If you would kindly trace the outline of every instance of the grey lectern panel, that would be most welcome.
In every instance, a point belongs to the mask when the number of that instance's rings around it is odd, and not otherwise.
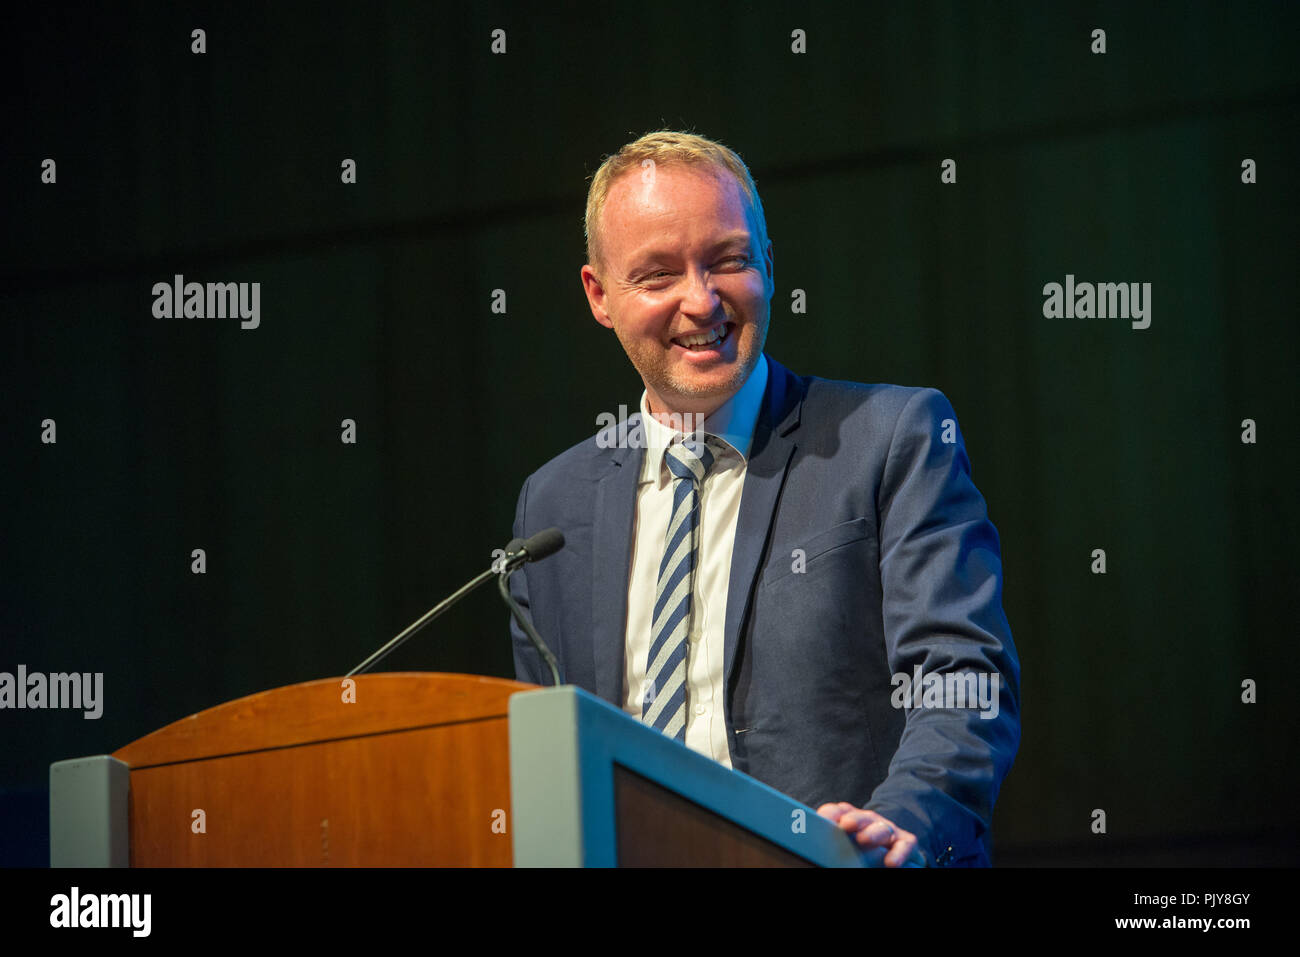
[[[809,808],[753,778],[720,765],[575,686],[564,686],[515,694],[509,701],[513,849],[515,866],[615,866],[621,863],[715,863],[729,861],[859,867],[880,862],[883,851],[862,852],[847,834]],[[644,856],[652,841],[630,839],[618,826],[631,827],[637,816],[619,813],[618,801],[639,795],[661,811],[657,828],[677,842],[678,850],[661,858]],[[728,845],[719,856],[712,846],[699,846],[699,853],[682,851],[683,837],[694,835],[701,841]],[[621,860],[620,847],[628,848],[627,860]],[[636,776],[635,783],[623,773],[623,768]]]
[[[128,867],[130,862],[129,835],[129,767],[109,754],[54,762],[50,767],[50,867]]]

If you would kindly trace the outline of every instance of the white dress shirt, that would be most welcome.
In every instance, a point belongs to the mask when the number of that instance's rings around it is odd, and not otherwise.
[[[767,357],[761,356],[742,388],[704,422],[703,431],[712,438],[715,460],[699,491],[699,545],[688,642],[685,745],[731,768],[724,712],[724,634],[730,567],[748,456],[768,377]],[[640,719],[647,682],[648,655],[652,637],[652,615],[673,497],[673,476],[664,463],[664,451],[680,433],[652,418],[644,391],[639,402],[646,448],[638,487],[632,560],[629,577],[625,642],[624,711]]]

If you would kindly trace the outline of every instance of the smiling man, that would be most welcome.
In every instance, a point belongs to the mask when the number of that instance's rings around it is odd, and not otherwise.
[[[661,165],[649,158],[630,175],[598,177],[588,207],[589,262],[580,273],[596,321],[612,329],[645,383],[650,414],[678,412],[710,415],[740,390],[760,360],[768,326],[773,270],[772,249],[765,230],[732,174],[709,166]]]
[[[613,332],[645,385],[636,429],[613,427],[558,456],[528,479],[519,497],[514,533],[521,538],[558,525],[568,544],[556,557],[516,573],[512,591],[556,649],[563,679],[598,694],[686,745],[817,808],[890,866],[987,864],[992,807],[1019,743],[1019,664],[1002,607],[1000,550],[947,400],[936,390],[849,383],[795,375],[763,353],[774,288],[774,258],[760,199],[744,161],[723,145],[692,134],[659,130],[622,147],[593,176],[586,212],[588,259],[580,274],[592,314]],[[542,684],[546,672],[524,635],[512,624],[517,677]],[[968,685],[994,689],[995,706],[943,692]],[[647,441],[620,445],[615,436],[632,434]]]

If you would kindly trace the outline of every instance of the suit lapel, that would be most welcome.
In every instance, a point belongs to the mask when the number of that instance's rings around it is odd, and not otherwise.
[[[790,435],[799,424],[803,389],[801,381],[777,362],[769,358],[769,378],[763,404],[757,420],[745,477],[735,536],[728,588],[724,643],[724,686],[729,689],[741,631],[748,613],[759,565],[762,559],[778,500],[796,444]]]
[[[798,427],[804,388],[799,379],[769,356],[769,382],[755,427],[740,506],[729,579],[724,644],[724,681],[729,686],[743,623],[748,613],[757,574],[778,501],[796,444],[790,434]],[[603,699],[622,708],[628,589],[635,524],[637,486],[645,450],[624,446],[612,450],[599,467],[605,472],[596,479],[593,528],[592,630],[596,693]]]
[[[633,541],[637,485],[644,454],[644,448],[629,448],[625,442],[600,463],[605,475],[598,477],[595,489],[593,537],[592,632],[596,694],[621,709],[623,684],[628,585]],[[632,430],[632,418],[639,419],[639,413],[629,418],[628,433]]]

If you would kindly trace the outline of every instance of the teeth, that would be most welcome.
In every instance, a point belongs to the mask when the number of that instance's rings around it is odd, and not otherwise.
[[[721,325],[707,332],[676,338],[674,341],[683,346],[688,348],[706,346],[720,341],[725,338],[727,326]]]

